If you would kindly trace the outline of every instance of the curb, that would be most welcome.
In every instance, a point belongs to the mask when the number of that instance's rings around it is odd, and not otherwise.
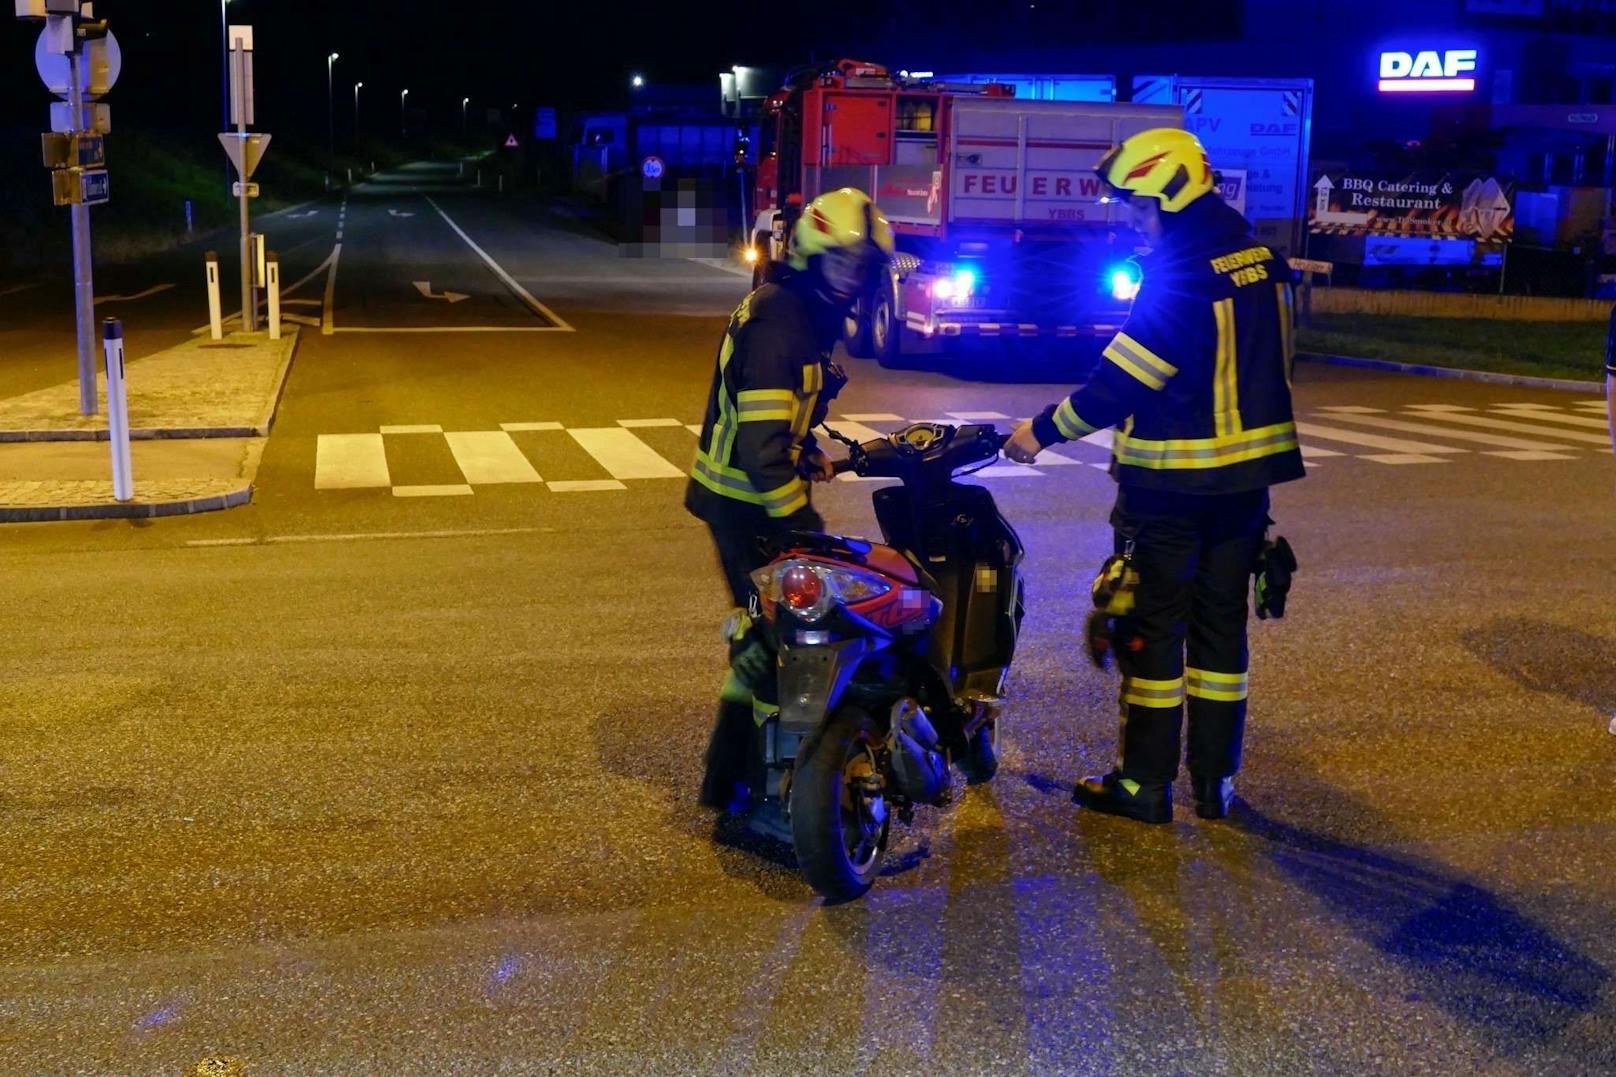
[[[253,485],[250,481],[245,488],[225,494],[185,501],[165,502],[140,502],[54,507],[0,507],[0,522],[9,523],[53,522],[126,518],[152,518],[190,514],[234,508],[249,503],[253,493]]]
[[[292,342],[276,371],[276,389],[253,426],[184,428],[132,428],[129,433],[131,440],[233,438],[268,437],[286,388],[291,366],[302,343],[302,332],[294,330]],[[56,429],[34,430],[0,430],[0,443],[43,442],[110,441],[110,430],[106,428],[70,430]]]
[[[1448,379],[1480,382],[1518,387],[1578,392],[1603,392],[1604,386],[1602,382],[1537,377],[1395,362],[1387,360],[1298,352],[1295,358],[1316,363]]]
[[[255,427],[210,427],[206,428],[136,428],[129,431],[130,440],[233,438],[246,438],[267,436],[267,428]],[[110,440],[110,431],[106,429],[88,430],[56,430],[0,431],[0,443],[37,442],[77,442],[81,441],[102,442]]]

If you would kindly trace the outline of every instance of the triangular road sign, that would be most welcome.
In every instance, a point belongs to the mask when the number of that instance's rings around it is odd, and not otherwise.
[[[272,136],[266,133],[257,133],[247,134],[244,138],[236,133],[221,133],[218,137],[232,163],[243,180],[249,179],[262,159]]]
[[[508,137],[504,144],[504,148],[518,148],[519,146],[518,142],[514,134],[508,136]]]

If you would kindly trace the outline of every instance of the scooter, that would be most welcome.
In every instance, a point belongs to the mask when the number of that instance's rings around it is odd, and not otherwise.
[[[998,725],[1024,607],[1021,575],[1022,543],[985,488],[956,481],[962,471],[992,464],[1008,437],[990,426],[920,423],[862,445],[825,428],[850,450],[836,471],[901,480],[873,492],[873,504],[885,544],[814,532],[794,532],[779,544],[774,560],[753,574],[758,606],[753,615],[766,621],[776,644],[779,712],[763,725],[765,792],[784,808],[800,871],[816,892],[837,903],[862,896],[876,881],[886,854],[893,815],[908,826],[918,806],[945,806],[952,798],[951,762],[972,782],[990,781],[998,767]]]

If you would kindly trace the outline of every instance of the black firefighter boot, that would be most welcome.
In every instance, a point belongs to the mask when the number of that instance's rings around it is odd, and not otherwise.
[[[1180,745],[1181,707],[1146,707],[1126,703],[1121,734],[1121,758],[1117,769],[1109,773],[1085,778],[1076,784],[1073,800],[1092,810],[1149,823],[1168,823],[1172,821],[1172,780],[1177,770]]]
[[[1224,819],[1229,815],[1234,799],[1234,783],[1232,777],[1209,778],[1192,774],[1191,782],[1196,803],[1196,813],[1200,818],[1211,820]]]
[[[1146,782],[1127,777],[1117,770],[1106,774],[1087,777],[1080,780],[1074,789],[1073,800],[1088,809],[1154,824],[1172,822],[1171,784],[1163,782]]]

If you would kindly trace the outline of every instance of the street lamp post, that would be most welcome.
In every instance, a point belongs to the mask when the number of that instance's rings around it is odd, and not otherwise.
[[[357,81],[353,87],[354,111],[354,141],[355,151],[358,152],[360,145],[359,91],[364,85],[363,81]]]
[[[467,108],[470,99],[469,96],[463,98],[462,105],[462,134],[464,138],[467,131]]]
[[[333,77],[334,63],[340,58],[338,53],[333,52],[328,55],[327,61],[328,69],[328,128],[329,150],[329,168],[334,174],[336,165],[335,158],[334,125],[334,100]]]
[[[406,88],[401,91],[401,138],[407,139],[407,119],[406,102],[407,96],[410,91]]]

